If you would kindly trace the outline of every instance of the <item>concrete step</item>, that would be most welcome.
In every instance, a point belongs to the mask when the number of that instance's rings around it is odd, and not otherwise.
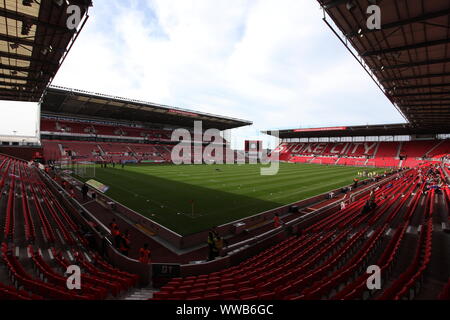
[[[122,297],[122,300],[147,300],[153,298],[153,293],[157,290],[152,289],[144,288],[140,289],[136,289],[129,292],[126,296]]]

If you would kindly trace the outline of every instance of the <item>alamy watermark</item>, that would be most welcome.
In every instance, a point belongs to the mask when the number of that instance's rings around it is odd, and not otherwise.
[[[82,11],[80,6],[76,5],[69,5],[66,10],[66,12],[68,15],[67,22],[66,20],[66,25],[69,30],[75,30],[81,22],[82,18]]]
[[[366,25],[369,30],[380,30],[381,28],[381,8],[377,5],[371,5],[367,8],[366,12],[369,16],[367,20]]]
[[[68,265],[66,272],[64,274],[69,275],[66,281],[66,285],[69,290],[80,290],[81,288],[81,270],[79,266],[75,265],[70,265],[69,267]]]
[[[247,164],[257,164],[268,165],[267,167],[263,166],[260,170],[260,175],[276,175],[279,170],[279,160],[278,153],[271,153],[266,149],[249,152],[241,152],[232,150],[228,145],[221,135],[221,131],[217,129],[208,129],[203,131],[202,121],[194,121],[194,131],[192,132],[186,129],[177,129],[172,132],[171,140],[179,143],[172,148],[171,156],[171,160],[175,165],[186,164]],[[272,135],[277,138],[279,132],[272,132]]]
[[[377,290],[381,289],[381,270],[379,266],[375,265],[370,265],[367,269],[366,273],[371,275],[367,278],[366,283],[366,285],[369,290]]]

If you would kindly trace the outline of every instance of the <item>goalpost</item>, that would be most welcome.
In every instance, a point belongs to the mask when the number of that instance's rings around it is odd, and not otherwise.
[[[96,167],[95,162],[87,161],[81,161],[79,162],[72,162],[72,170],[74,174],[80,177],[85,178],[94,178],[96,175]]]
[[[78,162],[67,159],[62,159],[57,165],[61,171],[68,171],[64,173],[70,174],[74,174],[82,178],[95,178],[96,174],[96,164],[95,162],[87,161],[80,161]]]

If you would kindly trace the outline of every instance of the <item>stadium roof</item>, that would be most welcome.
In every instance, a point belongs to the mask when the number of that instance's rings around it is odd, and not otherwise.
[[[313,128],[291,129],[279,131],[279,138],[283,139],[290,138],[309,138],[332,137],[350,137],[383,136],[410,135],[422,135],[445,134],[450,132],[445,129],[441,130],[437,128],[417,127],[407,123],[403,123],[401,124],[370,125],[356,126],[343,126],[335,127]],[[275,131],[266,131],[263,133],[275,135]]]
[[[32,0],[0,0],[0,100],[31,101],[39,101],[44,91],[55,75],[88,18],[87,13],[88,7],[92,5],[90,0],[42,0],[38,1]],[[67,21],[69,17],[73,17],[72,12],[67,13],[67,4],[79,6],[81,22],[75,28],[69,29]]]
[[[324,20],[365,69],[385,94],[412,126],[420,128],[434,128],[441,131],[445,128],[450,129],[450,0],[386,0],[382,1],[370,0],[318,0],[325,11]],[[381,12],[381,29],[370,30],[367,26],[368,16],[367,7],[375,3],[380,6]],[[339,30],[335,29],[327,19],[327,15],[331,18]]]
[[[194,126],[194,121],[202,121],[203,129],[215,128],[221,130],[231,129],[244,126],[251,125],[253,122],[184,109],[137,100],[73,89],[66,88],[55,86],[50,86],[45,93],[41,107],[42,112],[65,116],[69,115],[76,116],[92,117],[125,121],[145,122],[184,127],[190,128]]]

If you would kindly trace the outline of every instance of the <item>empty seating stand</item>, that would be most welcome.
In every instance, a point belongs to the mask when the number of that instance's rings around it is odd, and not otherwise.
[[[431,163],[444,157],[450,153],[450,140],[429,140],[425,141],[387,142],[350,142],[318,143],[282,143],[272,152],[272,156],[277,156],[279,160],[284,161],[303,163],[308,163],[331,164],[353,166],[370,166],[392,168],[398,168],[399,166],[411,168],[427,162]],[[405,160],[401,161],[400,156]]]
[[[286,299],[291,300],[330,299],[414,299],[420,291],[423,275],[429,264],[432,250],[431,234],[433,230],[432,217],[435,210],[434,203],[435,191],[427,189],[424,178],[419,173],[418,168],[407,171],[373,191],[376,205],[367,211],[361,211],[369,198],[368,194],[351,203],[344,209],[337,208],[318,221],[303,230],[301,235],[291,237],[236,266],[212,273],[173,279],[153,295],[155,300],[174,300],[178,299],[199,300],[205,299],[220,300]],[[392,279],[392,268],[398,261],[407,232],[413,218],[420,218],[421,223],[417,238],[415,255],[411,261],[404,264],[404,271],[398,279]],[[385,288],[375,296],[366,286],[368,275],[365,268],[376,263],[383,271]]]
[[[81,231],[81,227],[64,206],[42,180],[37,168],[30,166],[25,162],[0,155],[0,209],[5,208],[4,213],[0,214],[0,225],[3,231],[0,238],[1,247],[0,254],[0,272],[5,272],[0,279],[9,279],[6,283],[0,283],[0,299],[15,300],[35,300],[39,299],[74,300],[97,300],[112,297],[117,297],[138,285],[139,277],[113,267],[97,253],[92,251],[88,246],[88,242]],[[65,272],[68,266],[74,264],[81,265],[83,286],[81,290],[71,290],[67,289]]]

